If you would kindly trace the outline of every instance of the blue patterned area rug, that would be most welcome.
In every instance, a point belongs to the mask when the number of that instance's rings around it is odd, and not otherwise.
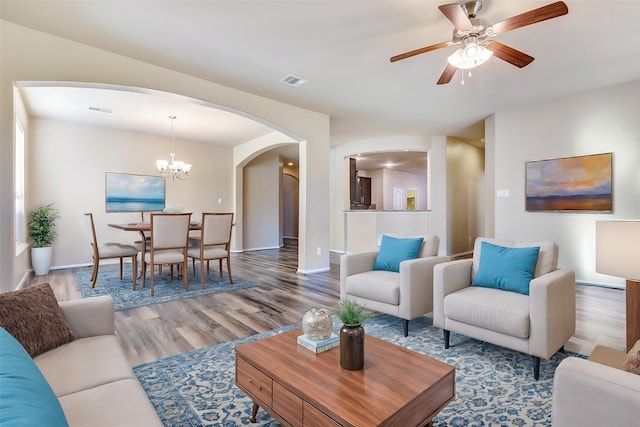
[[[202,288],[198,269],[195,276],[189,274],[189,291],[185,292],[183,279],[175,276],[171,282],[169,274],[155,275],[154,296],[151,296],[150,287],[150,278],[148,274],[145,289],[141,285],[141,279],[137,279],[136,291],[132,289],[131,268],[125,268],[122,281],[120,281],[119,268],[100,270],[95,287],[91,288],[91,271],[83,271],[77,273],[81,293],[84,298],[105,295],[110,295],[114,300],[116,311],[124,310],[171,301],[261,286],[262,285],[233,275],[234,284],[230,283],[227,275],[224,271],[221,279],[216,269],[212,269],[210,275],[205,277],[205,289]]]
[[[369,319],[364,326],[366,332],[379,338],[430,356],[456,367],[456,398],[433,421],[433,426],[551,426],[551,402],[553,374],[560,361],[569,356],[584,357],[573,353],[558,353],[549,361],[541,361],[540,381],[533,380],[531,357],[520,353],[452,333],[450,349],[445,350],[443,346],[442,331],[432,325],[430,318],[424,317],[411,321],[409,337],[403,337],[401,321],[394,317],[385,315]],[[248,425],[252,401],[234,386],[235,357],[233,349],[236,345],[267,337],[300,326],[295,325],[247,338],[189,352],[137,366],[133,369],[165,426],[233,426]],[[259,409],[256,426],[278,426],[279,424],[263,410]],[[338,329],[334,318],[334,329]]]

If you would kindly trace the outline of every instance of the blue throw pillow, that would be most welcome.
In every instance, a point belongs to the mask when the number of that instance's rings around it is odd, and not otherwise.
[[[384,270],[388,271],[399,272],[400,262],[411,259],[417,258],[420,252],[424,238],[394,238],[383,234],[381,242],[380,249],[377,255],[373,270]]]
[[[68,427],[67,421],[58,399],[35,363],[18,341],[3,328],[0,328],[0,426],[9,426],[13,427],[28,426]]]
[[[487,242],[481,242],[481,249],[479,266],[478,271],[473,281],[472,286],[477,286],[494,288],[521,293],[525,295],[529,295],[529,284],[533,277],[539,253],[540,247],[509,248],[491,244]]]

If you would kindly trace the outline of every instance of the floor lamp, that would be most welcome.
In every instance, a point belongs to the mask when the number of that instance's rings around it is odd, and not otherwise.
[[[627,352],[640,338],[640,220],[614,220],[610,221],[596,221],[596,272],[626,278],[626,340]]]

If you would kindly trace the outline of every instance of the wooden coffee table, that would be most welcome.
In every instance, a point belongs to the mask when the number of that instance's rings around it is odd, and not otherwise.
[[[300,328],[292,331],[236,347],[236,385],[254,401],[251,419],[253,423],[259,406],[283,424],[297,426],[309,425],[318,426],[429,426],[433,417],[455,398],[455,367],[369,335],[365,335],[365,364],[363,370],[351,371],[340,368],[339,347],[317,354],[298,345],[295,339],[303,333]]]

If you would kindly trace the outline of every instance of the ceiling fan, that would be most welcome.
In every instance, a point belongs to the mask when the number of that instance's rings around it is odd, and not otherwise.
[[[493,55],[520,68],[525,67],[534,60],[532,56],[489,38],[512,30],[568,14],[568,7],[562,0],[512,17],[491,25],[485,19],[475,18],[482,5],[481,1],[469,1],[463,4],[456,3],[441,5],[438,8],[454,26],[452,41],[435,44],[391,57],[389,61],[394,62],[427,52],[455,45],[460,47],[454,54],[449,57],[447,65],[437,83],[439,85],[449,83],[458,69],[470,69],[482,64]]]

